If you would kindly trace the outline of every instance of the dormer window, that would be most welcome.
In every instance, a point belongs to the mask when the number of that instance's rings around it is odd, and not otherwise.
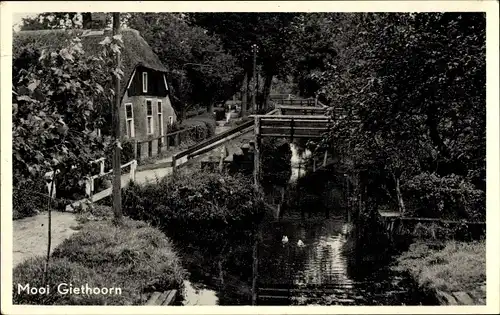
[[[142,75],[142,81],[143,89],[143,93],[147,93],[148,81],[148,76],[147,72],[143,72]]]

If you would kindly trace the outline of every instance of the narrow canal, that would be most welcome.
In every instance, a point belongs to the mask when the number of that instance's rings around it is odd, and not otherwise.
[[[420,292],[413,281],[405,275],[396,273],[389,269],[390,260],[377,262],[369,257],[363,257],[350,243],[350,226],[341,218],[325,219],[320,213],[306,220],[301,219],[300,213],[290,213],[278,221],[264,223],[261,228],[262,239],[259,245],[258,290],[258,305],[433,305],[434,301]],[[200,271],[195,267],[190,270],[193,276],[186,284],[184,305],[249,305],[251,300],[251,280],[237,277],[243,271],[239,269],[228,269],[224,271],[226,275],[225,283],[221,286],[216,274],[200,276]],[[248,244],[247,249],[247,274],[252,272],[251,248]],[[289,242],[282,244],[283,236],[287,236]]]
[[[391,256],[382,260],[378,258],[368,257],[356,249],[351,226],[343,216],[343,211],[333,211],[327,219],[324,212],[318,211],[304,218],[298,209],[288,209],[280,219],[267,218],[260,226],[261,239],[258,245],[258,273],[257,282],[258,292],[257,305],[435,305],[434,299],[426,297],[408,276],[390,271]],[[251,305],[252,263],[252,240],[249,236],[246,240],[232,240],[228,256],[224,258],[224,264],[202,255],[192,258],[188,268],[191,275],[189,281],[185,282],[183,305]],[[292,181],[303,175],[298,169],[296,156],[292,160]]]

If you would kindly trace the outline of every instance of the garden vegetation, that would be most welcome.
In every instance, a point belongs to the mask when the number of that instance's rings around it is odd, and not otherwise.
[[[17,284],[30,284],[31,288],[45,286],[42,279],[44,271],[45,258],[39,257],[27,260],[16,267],[13,272],[13,304],[58,305],[143,305],[152,291],[163,291],[171,289],[181,289],[186,273],[172,243],[163,233],[143,222],[126,219],[122,227],[117,227],[111,222],[112,212],[109,207],[98,206],[92,215],[79,216],[85,222],[80,230],[56,248],[52,254],[49,275],[46,283],[50,288],[51,294],[28,294],[24,292],[18,293]],[[78,287],[87,284],[92,288],[121,288],[122,295],[95,295],[57,294],[57,286],[61,283],[66,283]]]

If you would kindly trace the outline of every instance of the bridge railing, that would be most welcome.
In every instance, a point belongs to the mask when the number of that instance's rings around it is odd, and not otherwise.
[[[304,106],[284,105],[278,105],[275,107],[279,109],[281,114],[284,115],[301,115],[299,114],[306,115],[323,115],[326,113],[327,109],[322,107]]]
[[[244,131],[249,128],[253,126],[255,121],[253,119],[227,131],[221,133],[213,137],[206,140],[200,142],[177,154],[172,157],[172,167],[175,171],[179,160],[183,159],[190,159],[213,149],[212,145],[224,139],[236,134]],[[269,112],[265,115],[274,115],[279,114],[279,109],[274,109]],[[248,117],[254,117],[252,115]]]
[[[312,138],[321,137],[324,133],[328,131],[331,123],[331,118],[323,115],[293,115],[279,116],[256,115],[255,117],[258,128],[257,133],[263,137],[276,137],[299,138]]]

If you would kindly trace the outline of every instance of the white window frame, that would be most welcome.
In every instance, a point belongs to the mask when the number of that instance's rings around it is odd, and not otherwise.
[[[147,98],[146,101],[146,134],[151,135],[155,133],[155,120],[153,119],[154,113],[153,108],[154,108],[152,99]],[[151,115],[148,115],[148,102],[151,102]],[[148,121],[151,117],[151,128],[148,128]]]
[[[142,72],[142,85],[143,93],[147,93],[148,91],[147,86],[148,88],[148,73],[146,72]]]
[[[133,104],[134,103],[125,103],[124,106],[125,114],[126,126],[127,136],[130,138],[134,138],[135,136],[134,114]],[[127,117],[127,106],[130,106],[131,110],[132,117],[130,118]],[[129,120],[131,122],[130,125],[131,127],[129,131],[128,129],[128,124]]]
[[[173,124],[173,116],[170,116],[167,118],[170,120],[168,120],[170,128]]]
[[[164,129],[163,116],[163,112],[162,108],[163,104],[162,100],[157,100],[157,109],[158,123],[160,127],[160,136],[164,136]]]

